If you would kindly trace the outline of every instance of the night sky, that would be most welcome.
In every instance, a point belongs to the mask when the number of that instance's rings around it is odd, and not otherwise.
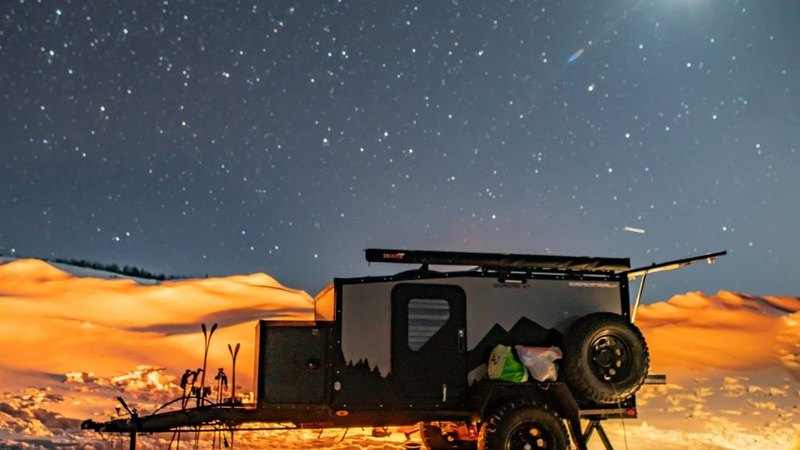
[[[372,247],[630,257],[635,266],[725,249],[731,253],[714,264],[650,277],[645,297],[654,300],[691,290],[800,295],[800,176],[800,3],[788,0],[397,1],[59,1],[5,0],[0,3],[0,253],[49,258],[75,258],[142,267],[152,272],[199,276],[267,271],[285,284],[315,293],[334,277],[394,272],[398,267],[367,267],[362,249]]]

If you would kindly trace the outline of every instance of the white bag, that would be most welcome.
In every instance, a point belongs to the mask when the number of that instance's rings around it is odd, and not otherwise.
[[[527,369],[532,377],[540,382],[549,381],[556,381],[557,377],[557,368],[554,361],[562,358],[562,351],[557,347],[551,347],[547,348],[541,347],[532,347],[517,345],[515,348],[523,364]]]

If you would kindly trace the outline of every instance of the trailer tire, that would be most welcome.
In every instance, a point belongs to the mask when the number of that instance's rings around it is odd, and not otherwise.
[[[564,379],[578,400],[583,400],[606,404],[618,403],[631,397],[643,384],[649,369],[649,352],[643,336],[638,328],[621,315],[610,313],[594,313],[586,316],[577,321],[569,330],[565,336],[563,366],[562,370]]]
[[[475,440],[460,440],[456,434],[444,432],[440,426],[427,423],[420,423],[420,434],[423,446],[427,450],[475,450],[477,445]]]
[[[566,428],[560,418],[545,407],[533,402],[510,401],[496,410],[484,420],[481,426],[478,438],[478,450],[513,450],[534,449],[565,450],[569,449],[569,439]]]

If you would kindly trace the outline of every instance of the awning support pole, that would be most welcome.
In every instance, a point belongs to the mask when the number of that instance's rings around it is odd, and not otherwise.
[[[641,298],[647,275],[647,272],[645,272],[642,277],[639,287],[633,310],[631,318],[631,323],[634,323],[638,310],[641,300]]]

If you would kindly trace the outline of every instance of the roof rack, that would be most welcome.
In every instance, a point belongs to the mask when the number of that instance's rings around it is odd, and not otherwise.
[[[367,262],[401,263],[408,264],[466,266],[477,266],[487,270],[511,270],[524,271],[547,270],[565,270],[585,272],[609,272],[622,271],[630,269],[630,258],[608,258],[573,256],[535,255],[487,253],[413,250],[383,249],[365,249]]]

